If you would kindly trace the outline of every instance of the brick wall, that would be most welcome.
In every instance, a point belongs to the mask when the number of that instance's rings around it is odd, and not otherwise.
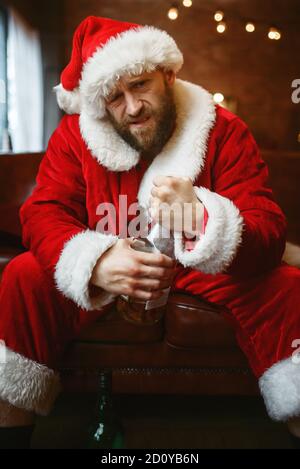
[[[72,34],[78,23],[88,15],[107,16],[116,19],[152,24],[168,31],[177,41],[184,54],[185,64],[180,77],[200,84],[212,92],[218,91],[237,101],[237,113],[247,122],[260,145],[265,148],[300,150],[300,145],[297,141],[297,136],[300,131],[300,104],[296,105],[291,102],[291,82],[296,78],[300,78],[299,60],[297,58],[300,48],[300,3],[296,0],[263,0],[194,0],[193,8],[187,9],[182,7],[180,16],[174,23],[167,19],[166,12],[171,3],[166,0],[80,0],[64,0],[66,61],[69,57]],[[218,8],[228,13],[228,31],[222,35],[215,33],[216,24],[213,20],[213,14]],[[277,24],[283,31],[282,41],[270,41],[266,36],[267,23]],[[254,34],[245,33],[239,17],[251,18],[262,21]]]

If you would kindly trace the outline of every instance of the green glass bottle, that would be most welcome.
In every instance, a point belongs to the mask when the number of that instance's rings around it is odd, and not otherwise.
[[[99,379],[99,397],[97,401],[94,419],[89,429],[88,435],[88,439],[86,447],[89,449],[118,449],[125,448],[124,437],[124,432],[121,423],[116,414],[114,407],[112,393],[112,380],[111,373],[101,372]]]

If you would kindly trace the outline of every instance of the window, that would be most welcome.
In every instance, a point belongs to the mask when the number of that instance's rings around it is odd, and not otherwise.
[[[20,15],[12,9],[6,10],[1,7],[0,34],[0,107],[0,128],[1,132],[0,139],[0,151],[5,152],[11,150],[15,152],[38,152],[43,150],[43,79],[41,46],[38,32],[32,29]]]
[[[7,43],[7,19],[6,12],[4,8],[0,6],[0,150],[7,151],[9,150],[9,144],[7,130],[8,126],[7,105],[7,59],[6,61],[7,53],[6,45]]]

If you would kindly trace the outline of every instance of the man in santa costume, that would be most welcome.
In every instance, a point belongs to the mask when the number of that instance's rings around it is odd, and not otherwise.
[[[123,294],[144,300],[158,298],[173,278],[172,289],[189,292],[213,303],[226,306],[230,310],[238,341],[259,381],[260,389],[271,419],[288,422],[293,433],[300,437],[300,366],[295,358],[295,345],[300,337],[300,270],[281,262],[285,244],[286,220],[268,185],[268,172],[248,127],[236,116],[215,104],[210,94],[199,86],[176,78],[184,60],[175,42],[166,32],[154,28],[89,16],[75,31],[71,61],[61,74],[61,84],[56,88],[58,103],[66,113],[52,137],[40,167],[34,191],[21,209],[23,240],[28,252],[17,257],[8,265],[3,276],[0,298],[0,337],[3,360],[0,367],[0,444],[24,445],[29,438],[36,414],[47,415],[60,389],[57,367],[67,344],[77,336],[82,328],[103,314],[117,295]],[[174,260],[163,254],[141,253],[131,249],[132,238],[120,235],[119,195],[127,195],[127,205],[138,202],[155,221],[162,220],[160,207],[174,205],[192,208],[190,224],[182,231],[175,230],[175,221],[184,216],[184,211],[178,211],[170,227],[174,237],[174,250],[178,265],[174,272]],[[117,218],[115,232],[107,233],[98,229],[101,218],[97,209],[102,203],[111,203],[116,208]],[[194,235],[192,246],[188,239]]]

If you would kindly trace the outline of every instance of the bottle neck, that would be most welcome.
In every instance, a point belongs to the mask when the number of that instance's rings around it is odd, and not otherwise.
[[[104,391],[102,392],[107,392],[111,393],[112,389],[112,377],[111,373],[108,373],[104,372],[99,374],[99,390]]]
[[[111,373],[101,373],[99,377],[99,397],[97,403],[97,410],[102,412],[105,411],[105,408],[112,403],[112,378]]]

